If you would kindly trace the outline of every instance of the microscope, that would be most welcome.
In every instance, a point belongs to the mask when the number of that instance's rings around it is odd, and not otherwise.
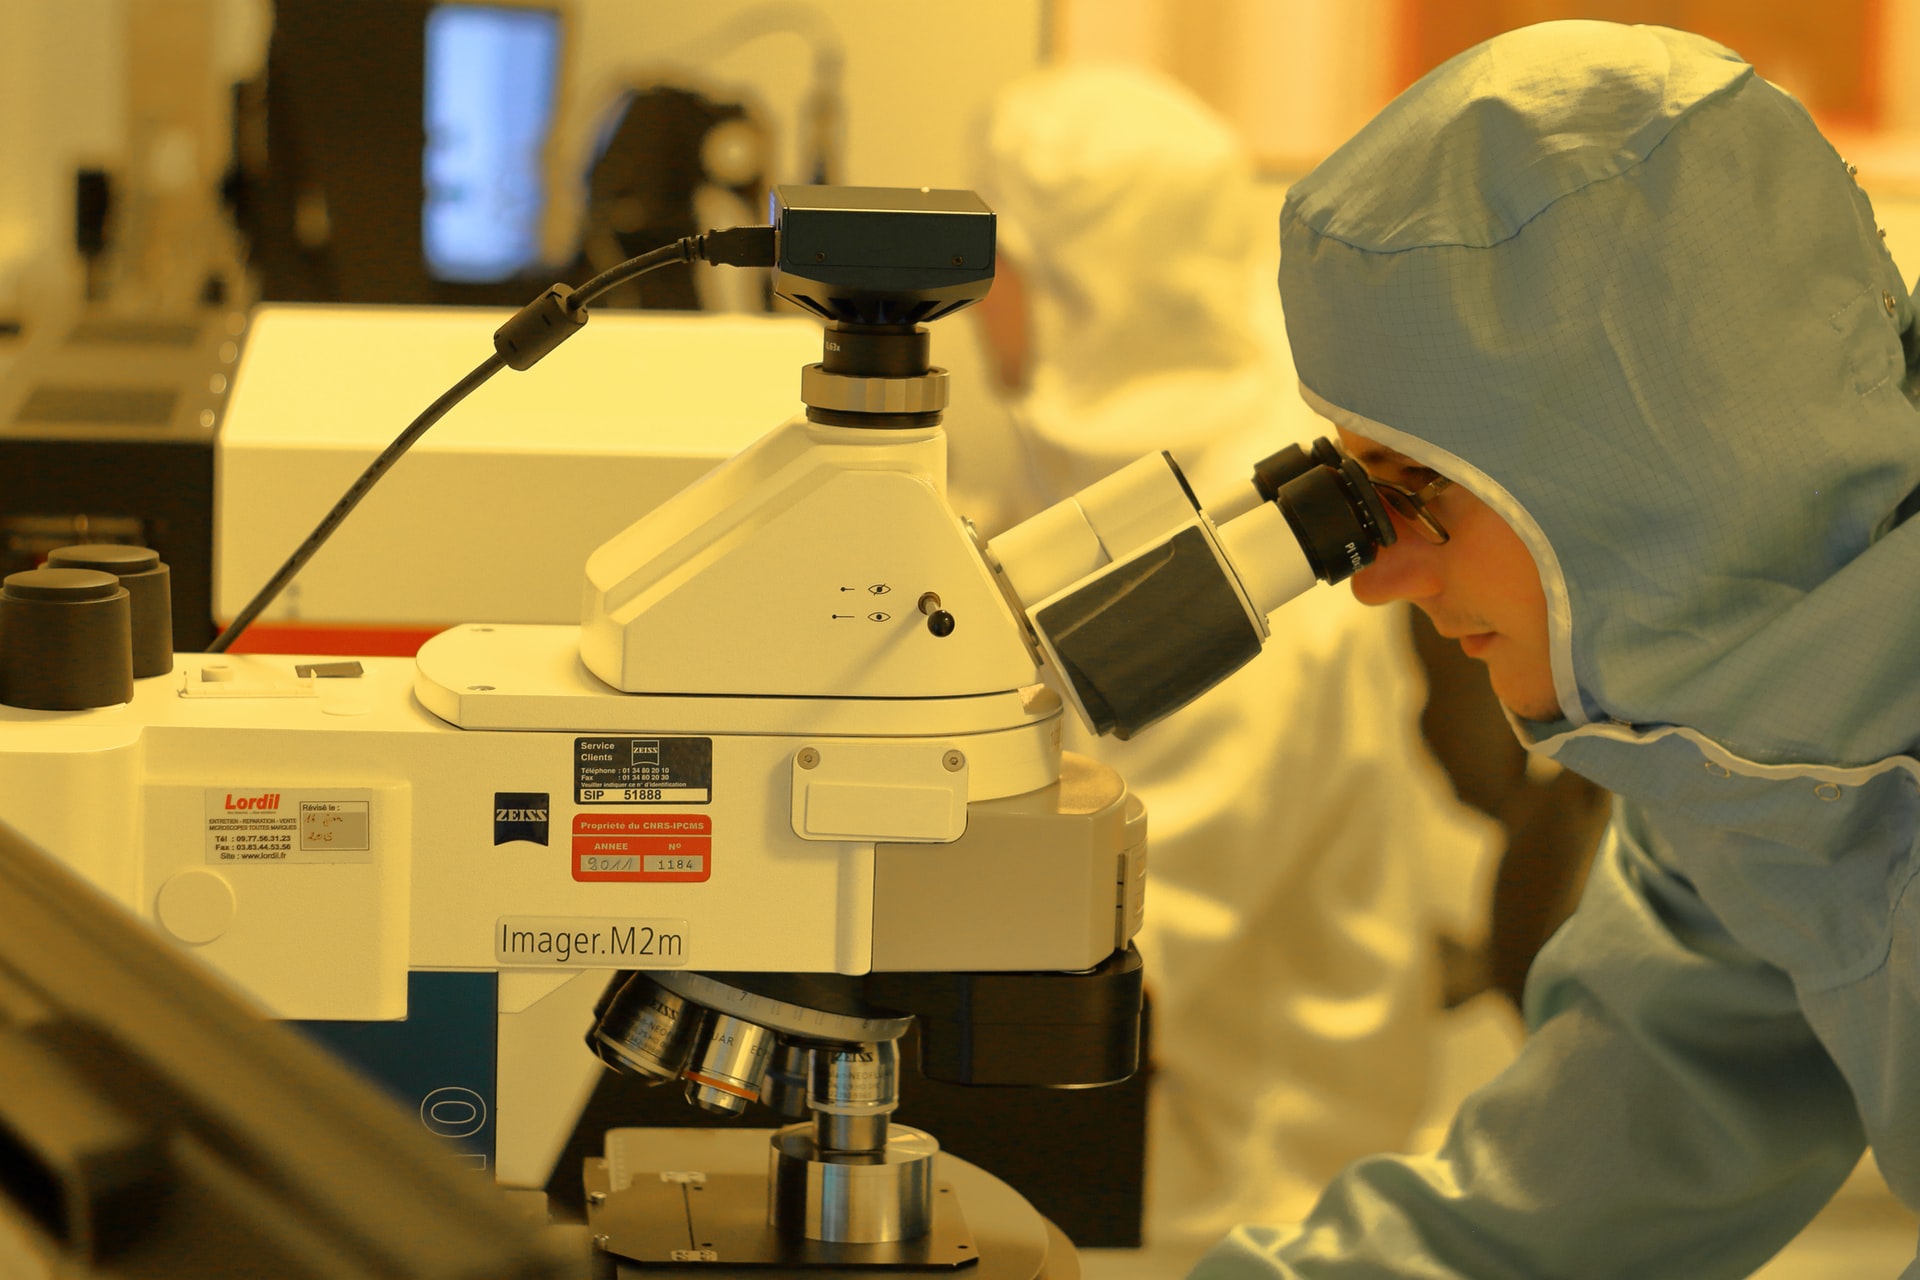
[[[952,1192],[934,1137],[896,1123],[901,1035],[917,1023],[921,1070],[961,1085],[1081,1087],[1124,1079],[1137,1060],[1146,813],[1116,772],[1059,746],[1067,707],[1099,732],[1128,737],[1185,704],[1259,652],[1273,611],[1316,582],[1345,579],[1395,536],[1366,475],[1325,441],[1256,461],[1233,493],[1197,495],[1170,455],[1151,454],[988,542],[952,510],[945,495],[946,372],[932,364],[927,325],[983,297],[993,281],[994,215],[972,192],[784,186],[735,260],[771,267],[775,292],[824,321],[823,358],[800,372],[805,410],[640,519],[588,557],[579,627],[466,624],[432,638],[414,660],[300,661],[219,653],[174,655],[167,673],[125,681],[97,636],[117,589],[111,573],[66,567],[9,577],[0,610],[0,815],[226,975],[276,1017],[340,1022],[407,1018],[409,972],[498,973],[503,1016],[580,980],[604,982],[584,1036],[596,1064],[683,1086],[693,1106],[726,1117],[763,1102],[792,1121],[767,1139],[761,1173],[717,1173],[616,1142],[585,1173],[597,1275],[698,1266],[989,1268],[1047,1272],[1044,1223],[1008,1264],[968,1224],[1000,1190]],[[528,328],[583,324],[557,291],[502,331],[501,349],[524,357]],[[504,1029],[499,1114],[510,1114]],[[422,1121],[453,1114],[427,1096]]]

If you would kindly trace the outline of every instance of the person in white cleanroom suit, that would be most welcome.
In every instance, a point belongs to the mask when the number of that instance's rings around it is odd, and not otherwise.
[[[1145,929],[1139,938],[1154,1006],[1146,1229],[1150,1242],[1208,1241],[1241,1219],[1303,1214],[1324,1181],[1355,1156],[1406,1145],[1427,1095],[1439,997],[1423,872],[1431,858],[1471,861],[1485,854],[1492,830],[1461,807],[1417,736],[1420,686],[1405,623],[1358,607],[1344,591],[1311,591],[1279,611],[1266,650],[1232,678],[1130,742],[1091,741],[1074,721],[1066,745],[1115,765],[1149,807],[1149,878]],[[1055,502],[1147,452],[1169,449],[1201,495],[1249,484],[1253,463],[1292,442],[1314,421],[1295,396],[1269,273],[1258,266],[1266,229],[1248,156],[1226,127],[1182,89],[1149,74],[1115,68],[1062,68],[1027,78],[998,96],[985,125],[975,181],[998,216],[999,254],[986,331],[1013,392],[1011,410],[1031,456],[1029,502]]]
[[[1915,314],[1865,195],[1799,104],[1722,46],[1672,30],[1580,22],[1527,27],[1460,55],[1424,78],[1289,192],[1282,218],[1281,290],[1303,392],[1374,476],[1430,493],[1444,546],[1407,532],[1353,583],[1362,600],[1411,599],[1486,666],[1524,744],[1615,792],[1615,814],[1577,912],[1540,954],[1524,993],[1532,1034],[1510,1069],[1466,1101],[1436,1157],[1361,1161],[1337,1180],[1301,1228],[1237,1228],[1195,1270],[1199,1277],[1620,1277],[1701,1280],[1749,1275],[1799,1231],[1846,1178],[1869,1141],[1890,1188],[1920,1208],[1920,916],[1913,885],[1920,807],[1920,520],[1920,417],[1914,405]]]

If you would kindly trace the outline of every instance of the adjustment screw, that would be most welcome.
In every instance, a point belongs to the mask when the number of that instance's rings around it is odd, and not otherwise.
[[[598,1190],[588,1193],[587,1198],[588,1203],[597,1206],[603,1204],[607,1198],[607,1193]]]
[[[958,772],[966,766],[966,760],[964,754],[957,750],[950,750],[942,757],[942,763],[945,769],[950,772]]]
[[[799,751],[796,756],[796,763],[802,770],[810,770],[816,768],[820,761],[820,754],[815,748],[809,747]]]

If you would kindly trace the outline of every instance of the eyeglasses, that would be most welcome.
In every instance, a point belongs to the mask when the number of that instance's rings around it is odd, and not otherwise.
[[[1453,484],[1448,477],[1438,476],[1417,491],[1394,483],[1368,476],[1385,504],[1411,524],[1425,540],[1434,545],[1445,545],[1449,539],[1449,533],[1428,508],[1435,498]]]

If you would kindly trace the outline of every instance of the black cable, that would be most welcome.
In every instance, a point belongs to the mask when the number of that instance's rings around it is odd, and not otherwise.
[[[207,652],[225,652],[255,619],[276,598],[373,487],[420,436],[481,385],[506,366],[506,360],[496,352],[431,404],[370,464],[271,580],[255,596],[208,647]]]
[[[616,265],[590,279],[576,289],[568,303],[568,310],[576,313],[611,290],[642,274],[659,267],[696,260],[699,237],[687,236],[671,244]]]
[[[777,232],[771,226],[744,226],[710,231],[682,238],[671,244],[612,267],[582,284],[565,303],[569,312],[576,312],[638,275],[673,263],[700,261],[718,265],[771,267],[776,261]]]
[[[210,645],[206,652],[225,652],[278,596],[372,488],[428,429],[502,368],[526,370],[587,322],[586,305],[637,276],[674,263],[701,260],[723,265],[772,266],[775,259],[776,233],[772,226],[730,228],[687,237],[612,267],[587,281],[576,291],[557,284],[516,313],[494,336],[496,352],[433,402],[367,467],[302,544]]]

